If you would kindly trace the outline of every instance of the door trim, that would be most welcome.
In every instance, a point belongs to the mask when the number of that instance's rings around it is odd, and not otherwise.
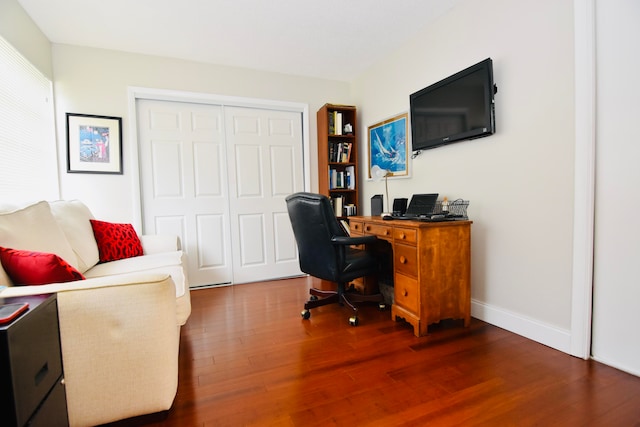
[[[127,90],[128,94],[128,102],[129,124],[127,128],[128,132],[128,140],[131,141],[130,148],[131,163],[135,168],[131,175],[132,185],[132,205],[135,211],[133,215],[133,224],[136,229],[142,230],[142,208],[140,188],[139,145],[137,134],[137,121],[136,100],[141,99],[195,103],[251,108],[270,109],[282,111],[296,112],[301,114],[302,123],[303,153],[303,177],[305,191],[309,191],[311,179],[310,161],[309,105],[304,103],[221,95],[195,92],[129,86]]]
[[[595,210],[595,184],[596,110],[595,106],[596,96],[595,0],[574,0],[575,39],[575,70],[581,70],[575,73],[575,118],[574,189],[574,209],[573,270],[570,354],[587,360],[591,355],[592,313],[593,295],[593,273]]]

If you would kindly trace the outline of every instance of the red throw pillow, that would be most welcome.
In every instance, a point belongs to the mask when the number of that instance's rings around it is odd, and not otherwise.
[[[51,283],[59,283],[86,279],[83,275],[56,254],[12,249],[0,247],[0,260],[4,269],[15,285],[39,285]]]
[[[141,242],[136,232],[131,224],[120,224],[101,221],[91,219],[90,221],[98,247],[100,263],[144,255]]]

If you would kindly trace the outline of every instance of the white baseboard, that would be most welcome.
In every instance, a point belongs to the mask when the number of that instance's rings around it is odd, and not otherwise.
[[[639,371],[624,364],[620,364],[618,361],[609,359],[592,356],[592,359],[600,363],[607,365],[624,372],[640,377],[640,371]]]
[[[517,334],[563,352],[571,354],[571,331],[546,324],[537,320],[529,318],[520,314],[489,305],[483,302],[471,299],[471,316],[493,325]]]

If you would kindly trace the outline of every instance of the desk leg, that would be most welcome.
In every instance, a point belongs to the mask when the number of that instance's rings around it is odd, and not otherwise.
[[[401,320],[406,322],[413,326],[414,336],[419,337],[427,335],[428,326],[427,322],[420,319],[394,304],[392,307],[392,320],[395,321]]]
[[[419,334],[418,336],[416,333],[416,336],[420,337],[421,336],[426,336],[428,333],[428,325],[426,321],[424,321],[418,320],[417,327],[414,328],[414,333],[415,335],[415,331],[416,328]]]

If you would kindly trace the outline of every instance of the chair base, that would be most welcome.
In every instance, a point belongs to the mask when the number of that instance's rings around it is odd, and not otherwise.
[[[354,303],[367,302],[378,302],[381,310],[385,310],[384,297],[381,293],[370,295],[363,295],[352,291],[352,288],[346,289],[345,283],[339,283],[336,291],[321,290],[314,288],[310,289],[311,298],[305,304],[302,313],[302,317],[306,319],[310,317],[310,309],[334,303],[345,304],[353,310],[353,316],[348,320],[352,326],[358,326],[358,309]]]

